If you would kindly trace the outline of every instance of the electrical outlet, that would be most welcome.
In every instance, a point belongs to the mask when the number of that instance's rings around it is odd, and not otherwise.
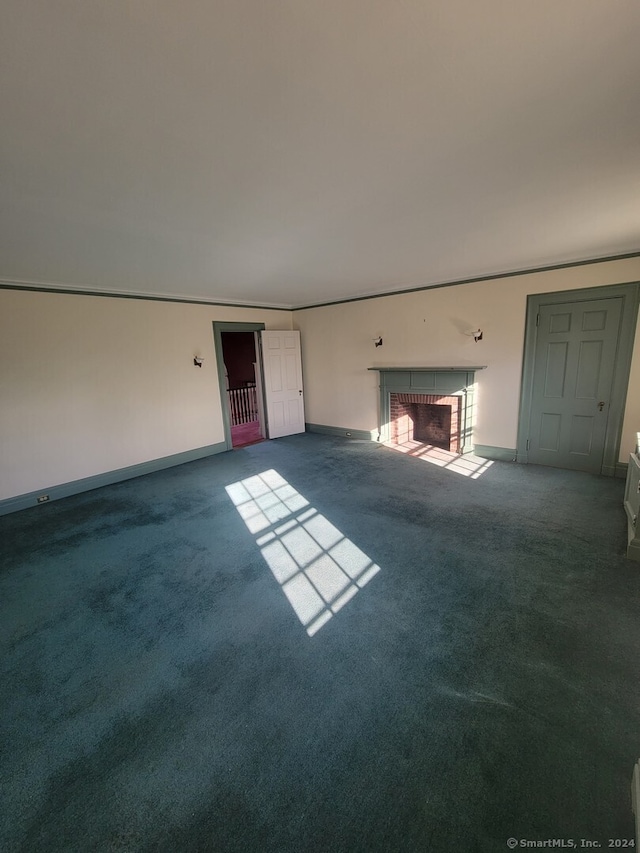
[[[45,495],[38,496],[37,501],[39,503],[43,503],[49,501],[49,495],[45,494]]]

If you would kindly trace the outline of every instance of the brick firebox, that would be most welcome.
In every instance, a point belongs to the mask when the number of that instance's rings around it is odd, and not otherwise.
[[[458,453],[460,452],[460,427],[463,398],[459,395],[450,396],[402,393],[390,393],[390,422],[391,430],[390,439],[393,444],[400,444],[412,440],[422,441]],[[430,407],[442,407],[443,412],[437,412]]]

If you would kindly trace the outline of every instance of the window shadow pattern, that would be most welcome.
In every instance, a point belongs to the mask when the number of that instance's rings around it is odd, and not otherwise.
[[[492,466],[493,462],[484,458],[478,457],[473,454],[466,454],[462,455],[427,444],[412,440],[408,440],[402,443],[396,444],[390,442],[385,443],[385,447],[404,454],[412,456],[465,477],[473,479],[478,479]]]
[[[313,636],[379,572],[380,568],[321,514],[275,470],[271,469],[226,486],[226,491],[249,530],[253,534],[264,558],[309,636]]]

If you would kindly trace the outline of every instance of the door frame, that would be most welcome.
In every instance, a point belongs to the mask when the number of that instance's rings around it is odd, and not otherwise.
[[[214,346],[217,365],[218,377],[226,450],[233,450],[229,409],[226,397],[227,392],[222,342],[222,332],[259,332],[265,329],[265,323],[228,322],[213,321]],[[263,363],[260,348],[256,345],[256,361]],[[261,381],[260,388],[256,382],[256,393],[265,397]],[[262,426],[266,429],[266,424],[262,424]]]
[[[516,462],[528,463],[528,445],[532,407],[533,381],[537,335],[537,317],[542,305],[550,304],[578,302],[618,297],[622,298],[621,320],[614,365],[614,372],[604,444],[603,460],[600,473],[606,476],[624,476],[624,467],[618,464],[622,431],[640,296],[640,282],[626,284],[610,285],[565,291],[532,294],[527,297],[527,306],[516,455]]]

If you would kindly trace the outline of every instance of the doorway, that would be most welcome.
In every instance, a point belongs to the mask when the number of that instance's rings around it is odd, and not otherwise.
[[[256,443],[264,439],[258,404],[257,379],[257,358],[255,342],[255,332],[228,332],[221,333],[223,358],[227,389],[227,404],[229,411],[232,447],[236,448]]]
[[[228,450],[244,447],[264,440],[266,436],[261,369],[256,337],[264,328],[264,324],[251,323],[231,323],[215,322],[213,326],[226,442]]]
[[[638,284],[632,284],[529,296],[517,456],[518,461],[614,476],[616,472],[638,306]]]

